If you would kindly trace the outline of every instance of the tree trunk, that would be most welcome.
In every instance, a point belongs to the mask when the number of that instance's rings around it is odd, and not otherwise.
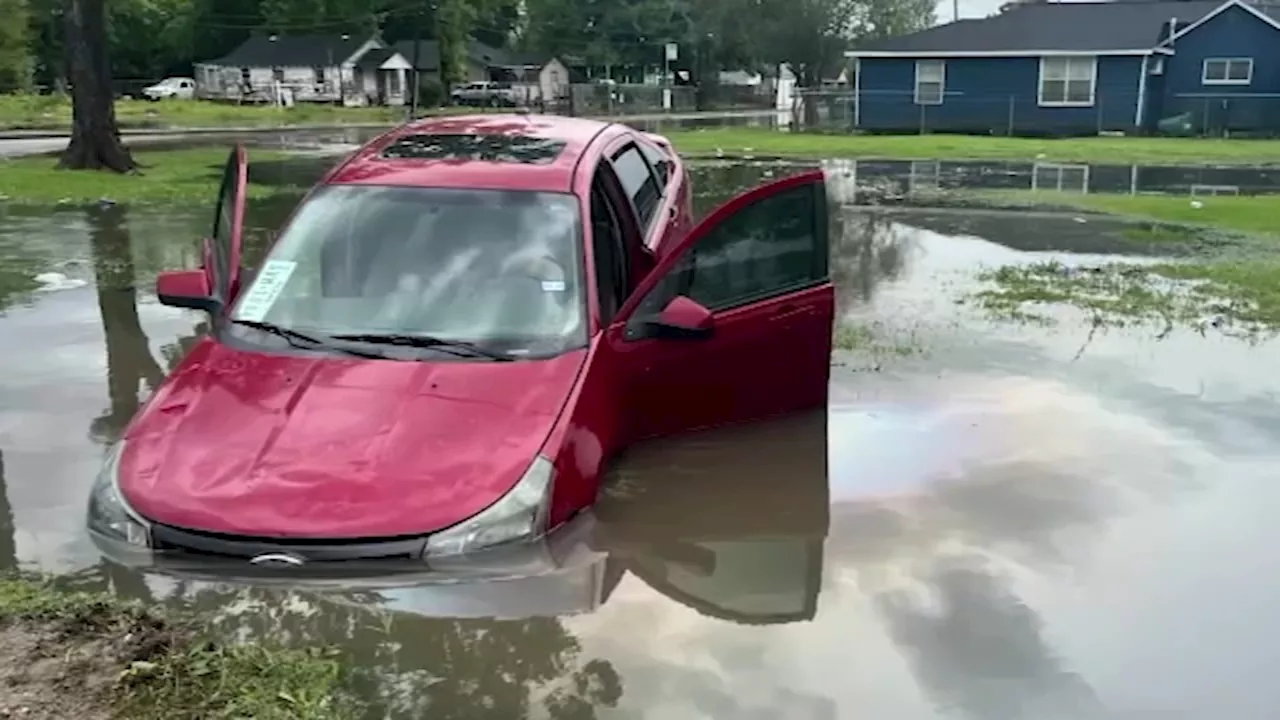
[[[116,123],[112,82],[106,39],[104,0],[66,0],[65,20],[67,63],[73,106],[73,123],[71,139],[60,160],[59,166],[68,169],[107,169],[122,173],[134,170],[137,166],[128,149],[122,144]]]

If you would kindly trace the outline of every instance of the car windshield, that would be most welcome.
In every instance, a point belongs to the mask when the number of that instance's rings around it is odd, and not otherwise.
[[[232,320],[262,323],[320,335],[414,336],[466,343],[511,356],[548,356],[585,344],[578,205],[571,195],[539,192],[342,185],[322,186],[303,203],[232,310]]]
[[[167,78],[158,83],[157,82],[157,87],[178,87],[181,83],[181,79],[177,78]]]

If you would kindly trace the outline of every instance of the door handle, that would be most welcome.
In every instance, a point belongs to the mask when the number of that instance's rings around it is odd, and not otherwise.
[[[777,308],[774,312],[772,318],[775,321],[793,319],[801,315],[810,314],[813,310],[807,306],[799,306],[792,304],[786,304]]]

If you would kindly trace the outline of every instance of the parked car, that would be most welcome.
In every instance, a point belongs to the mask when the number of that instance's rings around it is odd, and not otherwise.
[[[571,520],[594,502],[603,471],[620,450],[645,439],[821,408],[826,402],[835,300],[829,276],[825,181],[821,171],[805,172],[743,192],[694,224],[689,175],[669,141],[619,124],[528,114],[429,119],[402,126],[367,144],[330,171],[300,204],[254,273],[242,268],[247,170],[242,146],[230,153],[201,268],[160,273],[155,288],[161,304],[208,313],[212,326],[138,413],[108,454],[87,505],[90,533],[109,558],[144,567],[201,558],[278,571],[330,572],[360,560],[392,572],[526,544]]]
[[[510,86],[495,82],[477,81],[460,86],[452,90],[450,96],[452,103],[456,105],[461,105],[495,107],[513,107],[519,103],[515,92]]]
[[[178,77],[169,77],[142,90],[142,94],[150,100],[173,99],[193,99],[195,90],[195,83],[192,78]]]

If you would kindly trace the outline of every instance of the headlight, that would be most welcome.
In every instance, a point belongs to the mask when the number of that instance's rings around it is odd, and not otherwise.
[[[549,507],[550,489],[554,472],[553,463],[539,454],[514,487],[498,501],[471,518],[429,537],[426,550],[427,557],[465,553],[509,542],[534,539],[545,532]]]
[[[127,504],[119,487],[118,476],[120,459],[126,444],[122,441],[115,444],[109,451],[92,489],[88,504],[87,521],[89,529],[111,539],[141,548],[149,547],[149,524]]]

